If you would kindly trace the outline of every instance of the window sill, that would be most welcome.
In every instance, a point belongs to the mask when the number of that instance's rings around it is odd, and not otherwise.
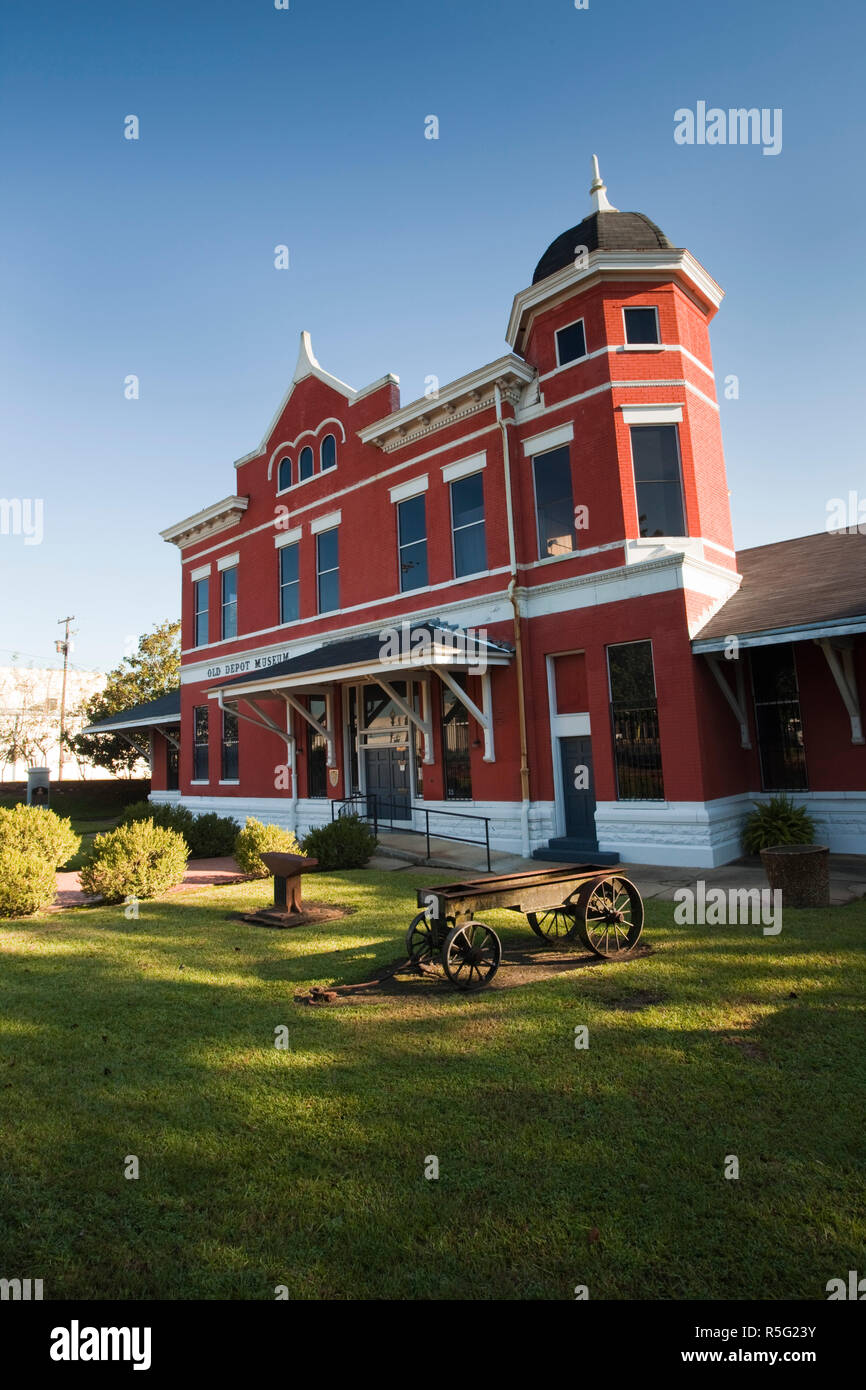
[[[659,352],[667,349],[668,345],[661,343],[628,343],[623,345],[618,345],[616,351],[621,353],[626,352]]]
[[[197,780],[193,779],[189,785],[192,786],[209,786],[210,784],[209,779],[205,780]]]
[[[239,779],[227,779],[225,780],[220,780],[218,783],[219,786],[236,786],[240,785]]]

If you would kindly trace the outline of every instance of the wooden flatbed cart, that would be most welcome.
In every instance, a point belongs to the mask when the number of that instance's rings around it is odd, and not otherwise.
[[[559,947],[580,943],[593,954],[610,960],[623,959],[633,950],[641,936],[644,914],[642,899],[634,884],[608,867],[588,864],[555,866],[525,873],[489,877],[418,890],[417,897],[418,911],[407,931],[407,950],[410,961],[423,968],[439,960],[451,985],[463,991],[477,991],[491,982],[503,957],[500,940],[494,930],[477,919],[482,911],[504,909],[524,914],[535,935]]]

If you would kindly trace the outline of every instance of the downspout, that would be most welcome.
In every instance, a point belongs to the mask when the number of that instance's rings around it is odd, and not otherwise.
[[[507,423],[503,417],[501,392],[498,382],[494,385],[495,412],[502,436],[510,578],[507,591],[513,612],[513,626],[517,680],[519,734],[520,748],[521,822],[521,842],[523,858],[529,858],[531,854],[529,827],[530,811],[530,791],[521,616],[516,590],[518,581],[510,468],[510,453]]]

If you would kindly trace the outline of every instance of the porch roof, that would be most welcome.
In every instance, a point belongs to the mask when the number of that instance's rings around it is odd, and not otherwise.
[[[276,663],[264,670],[237,676],[209,687],[210,696],[225,693],[238,696],[248,692],[261,694],[273,689],[284,689],[383,676],[398,678],[407,672],[424,670],[433,667],[462,669],[507,665],[514,656],[513,648],[490,640],[478,634],[441,623],[413,623],[408,620],[399,620],[374,632],[337,640]]]
[[[724,650],[728,637],[737,636],[741,648],[866,632],[866,534],[851,531],[817,533],[738,552],[738,567],[743,577],[741,586],[712,617],[691,643],[694,653],[707,653]]]
[[[166,693],[155,700],[137,705],[95,722],[81,731],[84,735],[120,732],[127,729],[139,729],[154,726],[179,724],[180,720],[180,689]]]

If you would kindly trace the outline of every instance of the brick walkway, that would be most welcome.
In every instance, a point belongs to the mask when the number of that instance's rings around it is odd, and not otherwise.
[[[189,860],[182,884],[169,891],[178,893],[195,888],[243,881],[245,876],[241,873],[233,857]],[[51,910],[58,911],[87,904],[98,900],[87,895],[81,890],[78,872],[57,872],[57,896]]]

